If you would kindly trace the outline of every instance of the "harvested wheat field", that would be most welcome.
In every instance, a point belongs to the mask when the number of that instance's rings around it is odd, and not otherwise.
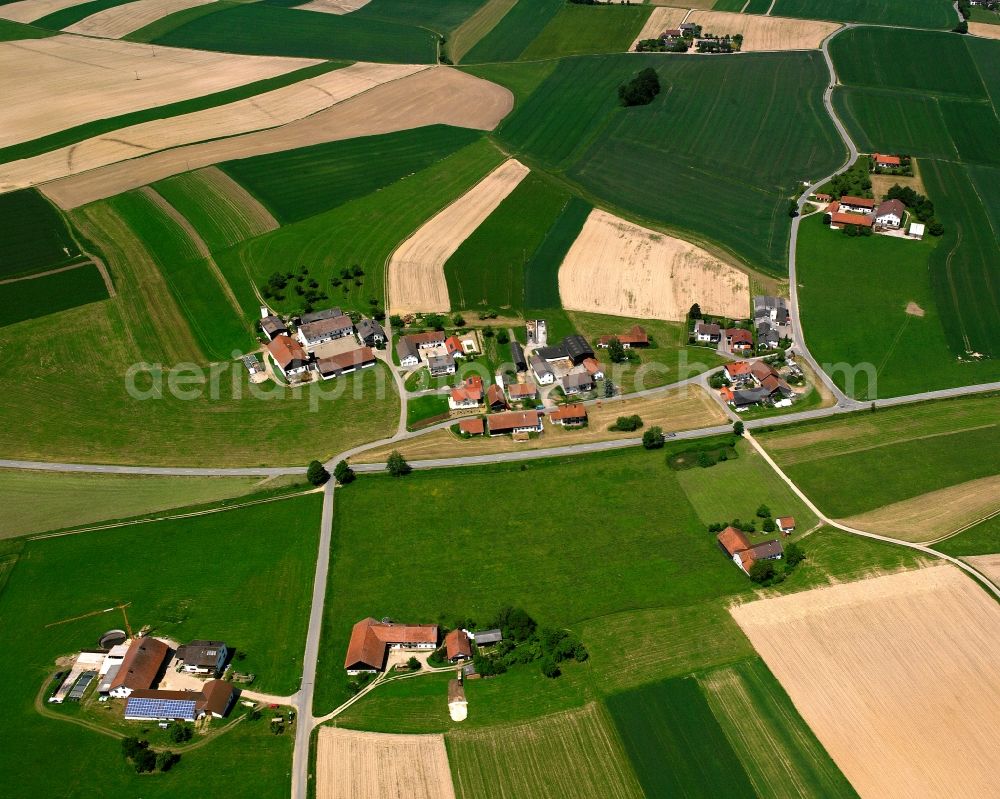
[[[687,21],[701,25],[704,32],[719,35],[743,34],[744,38],[741,48],[743,52],[818,49],[825,38],[841,27],[839,23],[744,14],[729,12],[696,10],[692,12]]]
[[[731,613],[790,696],[794,704],[859,794],[874,799],[959,796],[984,797],[996,794],[996,764],[1000,762],[1000,741],[994,733],[1000,713],[1000,605],[970,578],[952,566],[936,566],[749,603],[731,609]]]
[[[499,205],[529,173],[529,169],[515,159],[510,159],[498,167],[475,186],[424,224],[394,252],[388,265],[389,308],[395,313],[403,314],[418,311],[448,311],[451,307],[443,266],[461,244]]]
[[[292,71],[319,62],[307,59],[237,55],[185,49],[155,47],[145,44],[60,34],[50,38],[0,42],[0,95],[5,99],[4,124],[0,130],[0,146],[6,146],[99,119],[208,94]]]
[[[224,161],[297,148],[319,143],[404,130],[435,124],[445,124],[482,130],[491,130],[513,107],[513,95],[506,88],[450,68],[434,67],[378,86],[303,119],[279,127],[230,138],[174,148],[54,181],[43,186],[42,191],[54,202],[64,208],[72,208],[177,174]],[[0,168],[0,181],[6,175],[11,163]]]
[[[443,735],[399,735],[354,731],[331,727],[321,727],[318,734],[316,768],[316,799],[454,799],[455,795]]]
[[[908,541],[927,542],[956,531],[993,513],[1000,509],[1000,474],[955,485],[902,501],[844,520],[845,524],[863,530],[873,532]]]
[[[985,575],[992,582],[1000,588],[1000,554],[988,554],[990,555],[972,556],[962,558]]]
[[[1000,39],[1000,25],[986,23],[974,22],[970,21],[968,24],[968,30],[970,34],[990,39]]]
[[[914,158],[911,163],[914,172],[913,176],[877,174],[870,174],[873,196],[880,199],[885,199],[890,188],[894,185],[899,185],[912,188],[919,193],[927,195],[927,191],[922,181],[918,160]]]
[[[65,32],[104,38],[119,39],[156,21],[161,18],[180,11],[214,2],[216,0],[134,0],[125,4],[105,9],[63,29]]]
[[[277,127],[315,114],[382,84],[403,78],[429,68],[424,66],[359,63],[246,99],[188,114],[156,120],[123,128],[36,156],[0,166],[0,190],[19,188],[53,180],[175,147]]]
[[[347,14],[358,10],[368,4],[371,0],[312,0],[304,5],[296,6],[296,10],[303,10],[340,15]]]
[[[26,23],[31,22],[58,11],[87,2],[87,0],[20,0],[16,2],[0,5],[0,18]]]
[[[689,12],[687,9],[661,6],[653,10],[635,39],[630,46],[630,50],[634,50],[639,41],[657,37],[665,30],[677,28],[685,19]]]
[[[668,432],[706,427],[726,423],[726,418],[719,405],[699,386],[690,385],[649,396],[588,404],[589,425],[580,429],[565,429],[544,419],[544,434],[528,441],[517,442],[506,436],[460,439],[448,429],[437,430],[417,437],[366,451],[350,458],[351,463],[383,463],[393,450],[398,450],[410,461],[552,448],[607,440],[635,438],[642,433],[613,432],[607,429],[619,416],[637,414],[641,416],[646,427],[659,426]]]
[[[564,309],[638,318],[647,318],[677,321],[685,319],[692,303],[698,302],[706,314],[746,318],[749,304],[749,276],[725,263],[701,248],[682,240],[641,227],[594,208],[559,269],[559,291]]]

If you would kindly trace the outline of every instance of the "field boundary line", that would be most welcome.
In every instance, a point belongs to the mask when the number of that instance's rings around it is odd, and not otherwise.
[[[80,262],[42,272],[11,278],[0,280],[0,285],[6,285],[45,277],[57,274],[82,268],[88,265],[98,266],[92,261],[88,260]]]
[[[973,527],[990,520],[1000,515],[1000,507],[992,512],[984,516],[965,524],[953,531],[932,540],[920,542],[927,546],[932,546],[954,537],[964,532]]]

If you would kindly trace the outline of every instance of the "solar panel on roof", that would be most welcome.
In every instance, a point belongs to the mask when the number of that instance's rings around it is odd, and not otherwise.
[[[69,700],[79,701],[83,696],[90,684],[96,677],[96,672],[84,672],[75,684],[68,696]]]
[[[196,702],[192,700],[184,700],[145,698],[128,698],[125,714],[125,718],[165,718],[169,719],[180,718],[194,718]]]

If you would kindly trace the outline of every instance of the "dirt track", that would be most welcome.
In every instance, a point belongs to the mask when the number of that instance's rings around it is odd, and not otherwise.
[[[498,167],[475,186],[423,225],[395,251],[390,261],[388,269],[389,307],[393,313],[403,314],[418,311],[448,311],[451,307],[443,266],[461,244],[497,207],[529,173],[529,169],[513,158]]]
[[[729,12],[696,10],[691,13],[687,21],[702,25],[703,33],[721,35],[743,34],[744,38],[741,48],[743,52],[818,49],[825,38],[840,27],[839,23],[744,14]]]
[[[1000,714],[1000,635],[1000,607],[980,586],[952,566],[937,566],[759,601],[733,608],[732,614],[825,747],[861,796],[882,799],[925,797],[982,797],[995,795],[1000,746],[994,730]]]
[[[692,303],[698,302],[705,313],[746,319],[749,303],[749,279],[747,275],[688,242],[640,227],[596,208],[590,215],[559,270],[559,289],[563,307],[572,310],[630,317],[678,321],[684,319]]]
[[[184,49],[158,47],[124,41],[89,38],[67,34],[41,39],[0,42],[0,94],[4,99],[4,124],[0,129],[0,146],[15,144],[98,119],[204,95],[278,75],[319,62],[306,59],[236,55]]]
[[[280,127],[231,138],[170,149],[130,161],[114,164],[47,184],[41,190],[62,208],[71,208],[176,174],[227,160],[286,150],[324,142],[397,131],[433,124],[446,124],[483,130],[490,130],[513,108],[513,97],[508,89],[447,67],[435,67],[377,87],[310,116]]]
[[[214,2],[216,0],[135,0],[123,5],[112,7],[91,15],[72,25],[64,28],[65,32],[105,38],[117,39],[142,28],[163,17],[180,11]]]
[[[316,799],[456,799],[443,735],[397,735],[355,731],[331,727],[321,727],[318,735],[316,769]],[[442,707],[446,700],[442,694]]]
[[[658,7],[653,10],[643,27],[630,46],[630,50],[634,50],[638,41],[658,37],[664,30],[677,28],[689,12],[686,8]]]
[[[272,128],[310,116],[384,83],[402,78],[427,69],[422,66],[359,63],[246,99],[188,114],[156,120],[120,129],[28,159],[0,166],[0,189],[32,185],[84,172],[111,164],[148,155],[154,152],[197,142]]]

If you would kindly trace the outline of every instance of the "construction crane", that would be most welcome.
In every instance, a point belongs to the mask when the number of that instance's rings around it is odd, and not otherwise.
[[[129,638],[133,638],[133,633],[125,608],[131,605],[131,601],[123,603],[107,608],[93,611],[69,618],[47,624],[45,627],[47,628],[79,620],[93,616],[115,611],[120,610],[123,614],[125,629]]]

